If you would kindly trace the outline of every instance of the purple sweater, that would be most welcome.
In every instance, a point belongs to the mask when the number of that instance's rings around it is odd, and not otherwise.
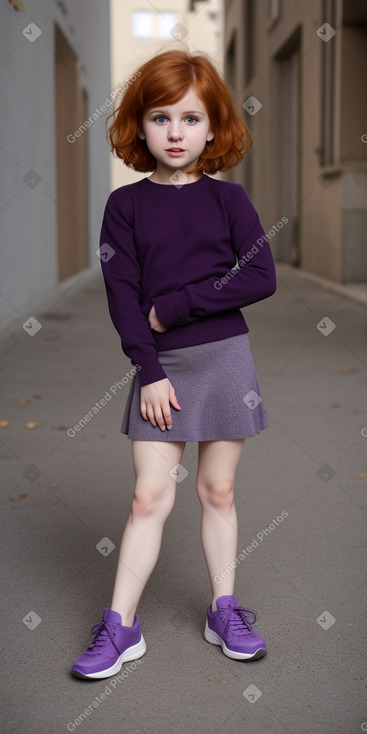
[[[167,377],[158,359],[157,352],[220,340],[248,332],[249,328],[240,309],[274,294],[277,286],[274,260],[257,213],[242,185],[209,177],[204,174],[199,180],[180,186],[154,183],[146,178],[118,188],[109,195],[105,208],[100,237],[100,258],[111,319],[120,336],[122,349],[134,366],[138,365],[141,387]],[[168,330],[162,333],[150,329],[148,315],[154,303],[158,320]]]

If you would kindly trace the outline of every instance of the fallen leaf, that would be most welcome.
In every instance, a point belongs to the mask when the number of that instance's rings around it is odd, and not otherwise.
[[[10,426],[10,422],[5,420],[0,420],[0,428],[2,428]]]
[[[57,430],[67,430],[71,427],[69,425],[65,424],[61,424],[56,427]]]
[[[56,482],[52,483],[50,483],[49,482],[48,487],[52,488],[56,488],[60,485]]]
[[[40,394],[34,394],[33,397],[35,399],[41,399],[42,397],[42,395]]]
[[[22,398],[16,401],[18,405],[24,405],[28,403],[29,401],[29,400],[25,398]]]
[[[217,677],[215,676],[211,676],[207,678],[208,680],[213,681],[219,681],[221,680]]]
[[[361,473],[357,476],[360,478],[365,478],[367,477],[367,473]]]
[[[347,373],[359,371],[356,368],[352,367],[353,368],[347,367],[345,367],[340,370],[343,373]]]
[[[29,422],[24,426],[28,429],[33,429],[39,427],[40,424],[37,422]]]
[[[19,495],[14,495],[14,496],[10,498],[12,501],[18,501],[28,496],[28,494],[17,494]]]

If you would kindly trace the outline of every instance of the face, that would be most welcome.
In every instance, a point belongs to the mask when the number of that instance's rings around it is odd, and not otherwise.
[[[205,106],[197,96],[192,87],[177,104],[160,107],[155,107],[147,111],[143,116],[141,129],[138,134],[140,139],[145,139],[148,148],[157,161],[157,166],[153,178],[167,179],[178,170],[183,171],[192,168],[201,154],[207,142],[214,138],[214,134],[210,129],[210,123]],[[180,150],[178,152],[170,151],[171,148]]]

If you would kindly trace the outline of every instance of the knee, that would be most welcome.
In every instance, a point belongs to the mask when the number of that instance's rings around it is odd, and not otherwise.
[[[138,483],[135,488],[134,496],[131,507],[131,516],[132,520],[138,517],[159,516],[163,519],[169,516],[174,504],[174,490],[170,487],[166,486],[162,488],[154,485],[154,483]]]
[[[220,510],[229,509],[234,505],[234,495],[233,491],[234,487],[234,482],[219,479],[216,481],[203,483],[198,480],[197,487],[197,492],[199,499],[202,504],[208,504],[215,508]]]

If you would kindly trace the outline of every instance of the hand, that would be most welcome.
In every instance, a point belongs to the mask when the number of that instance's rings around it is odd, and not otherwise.
[[[153,305],[149,313],[148,318],[150,328],[158,332],[164,332],[167,330],[159,321],[156,314],[155,310],[155,306]]]
[[[168,378],[151,383],[140,388],[140,410],[143,418],[150,421],[154,427],[158,424],[161,430],[165,430],[165,422],[168,430],[172,428],[172,422],[170,408],[170,402],[175,409],[182,410],[176,397],[174,388]]]

